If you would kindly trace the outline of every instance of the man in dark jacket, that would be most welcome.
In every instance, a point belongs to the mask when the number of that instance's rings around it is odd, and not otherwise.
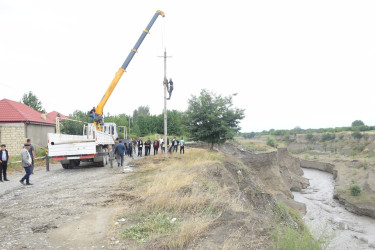
[[[145,143],[145,154],[146,156],[150,155],[151,142],[150,138],[148,138]]]
[[[142,138],[139,137],[138,142],[138,156],[141,157],[142,157],[142,154],[143,142]]]
[[[125,145],[122,143],[118,143],[115,148],[115,154],[117,154],[117,159],[118,167],[120,166],[120,162],[122,167],[123,166],[124,158],[125,149]]]
[[[3,175],[4,177],[4,181],[10,181],[7,178],[6,169],[7,171],[7,166],[9,159],[9,154],[7,150],[6,149],[6,145],[4,144],[1,145],[0,158],[0,182],[3,182],[2,177]]]
[[[35,151],[34,147],[31,143],[31,139],[27,139],[27,143],[31,144],[30,145],[30,149],[28,150],[30,155],[32,158],[32,164],[31,168],[32,166],[31,171],[33,175],[34,173],[33,171],[34,169],[35,153]]]
[[[154,155],[158,154],[159,142],[159,140],[155,139],[154,144],[153,142]]]

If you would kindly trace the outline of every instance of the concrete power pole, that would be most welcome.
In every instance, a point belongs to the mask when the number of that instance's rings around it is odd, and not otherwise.
[[[164,57],[164,78],[163,82],[164,90],[164,140],[165,154],[165,158],[169,157],[168,156],[167,139],[167,96],[166,98],[168,79],[167,81],[166,72],[166,65],[167,55],[166,50],[165,48],[163,59]]]

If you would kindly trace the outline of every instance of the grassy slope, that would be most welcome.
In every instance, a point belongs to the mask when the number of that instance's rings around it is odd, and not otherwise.
[[[136,171],[127,176],[124,180],[123,185],[127,202],[122,215],[126,220],[125,226],[120,233],[126,243],[127,248],[133,249],[154,248],[160,249],[202,248],[217,247],[227,249],[267,249],[271,248],[284,249],[284,246],[300,246],[299,241],[304,241],[306,237],[315,242],[309,233],[304,230],[296,230],[284,225],[288,225],[286,217],[291,218],[288,211],[283,207],[283,214],[276,222],[274,218],[280,209],[275,209],[275,215],[273,212],[275,204],[271,204],[268,199],[260,205],[264,206],[266,210],[256,208],[257,204],[253,202],[254,208],[243,202],[240,191],[235,186],[237,182],[231,182],[232,177],[229,172],[225,170],[225,164],[229,156],[201,149],[191,149],[184,155],[177,154],[171,155],[167,161],[160,155],[134,161]],[[235,171],[249,172],[244,165],[234,159],[229,159]],[[261,190],[252,190],[256,193],[261,194]],[[309,249],[320,249],[319,243],[316,247]],[[270,215],[264,212],[270,210]],[[298,224],[303,222],[299,219]]]

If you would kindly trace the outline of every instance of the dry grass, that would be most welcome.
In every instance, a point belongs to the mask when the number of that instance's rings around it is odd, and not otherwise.
[[[234,140],[241,145],[247,150],[250,152],[255,153],[267,153],[276,151],[278,149],[268,146],[266,143],[266,141],[251,139],[245,139],[241,137],[239,137]]]
[[[228,200],[230,197],[227,187],[218,187],[218,184],[203,175],[209,171],[213,171],[222,166],[223,155],[219,153],[200,149],[191,149],[188,154],[183,155],[177,154],[171,154],[166,161],[162,155],[142,159],[134,162],[139,166],[135,172],[130,175],[125,179],[126,185],[133,187],[132,193],[140,195],[136,203],[130,204],[131,208],[128,213],[123,216],[128,217],[135,217],[134,210],[143,215],[155,213],[156,212],[166,214],[171,218],[176,218],[175,230],[171,230],[168,236],[163,235],[162,240],[158,244],[166,248],[182,248],[192,241],[198,235],[205,231],[212,221],[220,215],[223,200]],[[146,243],[151,240],[159,237],[158,232],[147,232],[149,235],[137,235],[137,237],[144,239]],[[133,221],[134,228],[142,223],[142,219],[137,221]],[[239,203],[233,202],[234,206],[239,209]],[[132,232],[127,232],[130,236]]]

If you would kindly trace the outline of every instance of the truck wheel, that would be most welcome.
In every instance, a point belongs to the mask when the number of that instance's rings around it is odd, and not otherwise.
[[[100,162],[98,162],[98,166],[100,167],[104,167],[106,164],[105,160],[106,162],[105,158],[107,157],[103,156]]]
[[[70,168],[70,164],[62,164],[62,167],[65,169],[69,169]]]
[[[71,168],[76,167],[78,167],[80,164],[80,160],[70,160],[70,164]]]

